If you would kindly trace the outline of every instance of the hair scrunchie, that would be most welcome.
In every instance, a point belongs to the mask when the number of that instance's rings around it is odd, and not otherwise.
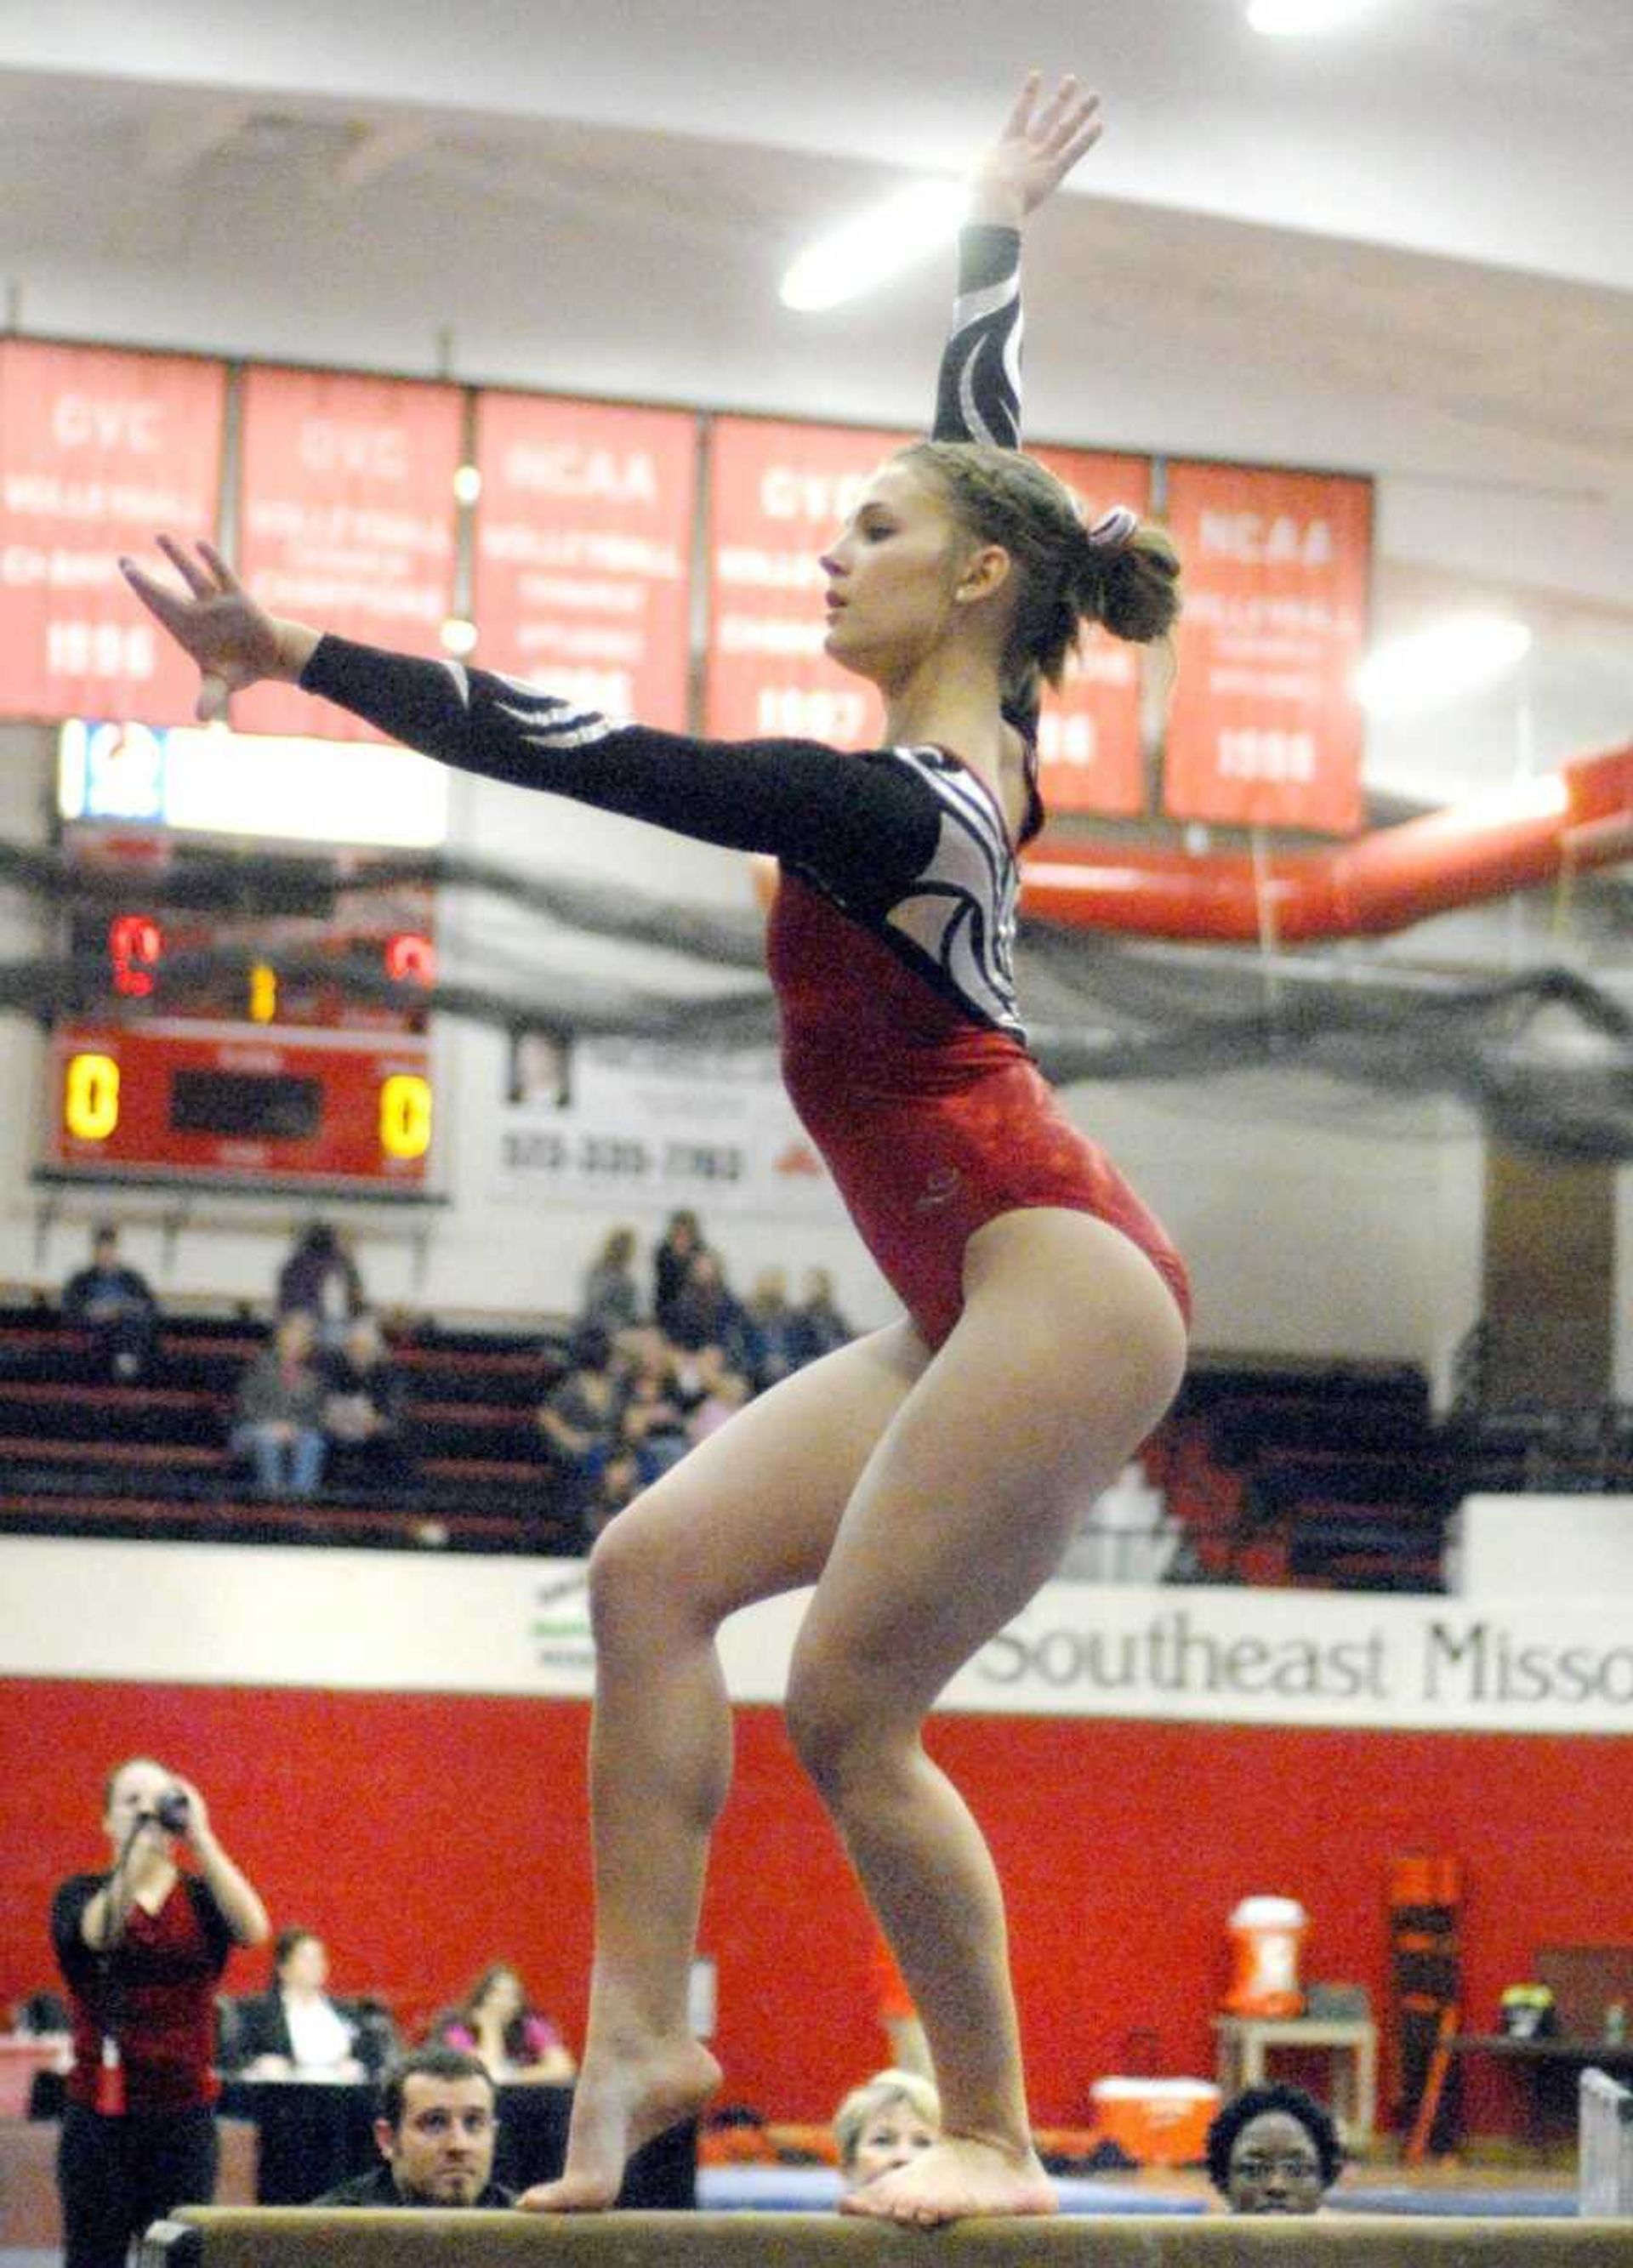
[[[1118,505],[1113,507],[1084,531],[1089,547],[1097,551],[1118,551],[1126,548],[1140,526],[1139,515],[1127,506]]]

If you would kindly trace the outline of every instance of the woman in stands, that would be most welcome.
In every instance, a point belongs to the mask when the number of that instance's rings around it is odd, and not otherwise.
[[[217,2177],[216,1993],[232,1948],[264,1942],[270,1926],[261,1897],[220,1844],[201,1792],[149,1756],[132,1756],[110,1773],[103,1792],[103,1822],[112,1861],[107,1873],[74,1875],[57,1889],[51,1909],[51,1937],[70,2000],[75,2049],[59,2142],[57,2173],[64,2228],[64,2268],[123,2268],[130,2240],[180,2204],[211,2202]],[[182,1847],[190,1845],[197,1871],[179,1865]]]
[[[920,1724],[944,1685],[1048,1579],[1083,1505],[1106,1486],[1166,1409],[1185,1360],[1185,1272],[1156,1222],[1053,1101],[1025,1049],[1009,969],[1018,846],[1041,824],[1033,734],[1039,681],[1057,679],[1083,623],[1144,641],[1166,633],[1179,604],[1172,549],[1127,511],[1087,527],[1067,491],[1018,451],[1019,226],[1098,137],[1097,103],[1068,79],[1046,100],[1033,76],[979,169],[934,442],[910,448],[876,474],[826,555],[829,653],[883,695],[885,744],[860,754],[793,740],[722,744],[614,725],[521,681],[361,648],[262,612],[212,549],[162,546],[184,590],[125,563],[133,588],[202,667],[203,714],[262,676],[299,682],[443,761],[782,861],[769,948],[790,1093],[908,1318],[833,1352],[749,1404],[606,1527],[590,1563],[598,1677],[591,1759],[598,1932],[587,2043],[565,2174],[526,2200],[541,2211],[610,2205],[631,2149],[705,2102],[720,2074],[687,2023],[687,1989],[709,1834],[729,1777],[730,1712],[713,1636],[722,1619],[756,1599],[815,1583],[790,1671],[789,1727],[895,1949],[932,2048],[944,2115],[940,2141],[850,2198],[851,2208],[913,2224],[1054,2209],[1031,2139],[1000,1891],[979,1830],[920,1743]]]

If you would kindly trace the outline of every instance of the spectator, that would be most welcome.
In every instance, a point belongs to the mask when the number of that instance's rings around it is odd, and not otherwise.
[[[212,2199],[218,2163],[213,2058],[217,1984],[233,1947],[263,1942],[269,1927],[263,1903],[217,1838],[202,1793],[150,1756],[134,1756],[117,1767],[105,1784],[102,1825],[112,1853],[111,1872],[78,1874],[58,1887],[51,1908],[51,1936],[70,2002],[74,2054],[58,2147],[57,2172],[64,2234],[63,2268],[123,2268],[130,2239],[178,2205]],[[183,1871],[176,1855],[185,1843],[197,1858],[198,1872]]]
[[[640,1321],[640,1298],[633,1271],[636,1241],[634,1231],[626,1226],[612,1229],[586,1277],[580,1321],[581,1325],[601,1329],[614,1337]]]
[[[339,1344],[351,1321],[366,1304],[360,1272],[333,1227],[323,1221],[314,1221],[302,1230],[278,1275],[276,1302],[278,1315],[302,1309],[313,1316],[320,1341],[328,1347]]]
[[[328,1994],[329,1959],[323,1939],[304,1927],[292,1926],[281,1931],[276,1941],[273,1984],[270,1992],[242,1999],[238,2007],[236,2047],[245,2077],[255,2080],[309,2078],[356,2080],[378,2073],[393,2047],[388,2020],[376,2006],[334,1999]]]
[[[754,1390],[764,1391],[801,1366],[802,1335],[801,1321],[788,1299],[787,1270],[779,1266],[761,1270],[745,1307]]]
[[[330,1476],[353,1476],[367,1481],[402,1480],[409,1465],[405,1445],[407,1382],[390,1359],[380,1323],[366,1309],[351,1317],[342,1344],[321,1358],[318,1366],[325,1390],[321,1420],[329,1447]]]
[[[935,2086],[916,2073],[895,2068],[884,2070],[845,2096],[834,2116],[833,2132],[843,2189],[849,2192],[908,2162],[939,2139],[941,2129],[940,2102]]]
[[[1211,2183],[1234,2214],[1313,2214],[1343,2165],[1341,2145],[1329,2112],[1297,2087],[1278,2084],[1245,2088],[1223,2105],[1211,2124],[1207,2139],[1207,2164]]]
[[[641,1486],[648,1486],[676,1462],[687,1448],[686,1409],[676,1382],[672,1355],[661,1334],[654,1331],[647,1337],[624,1377],[614,1447],[629,1450],[636,1459]]]
[[[568,2084],[576,2074],[576,2063],[554,2024],[530,2007],[520,1974],[512,1965],[500,1961],[480,1972],[459,2005],[438,2020],[434,2035],[441,2043],[477,2054],[496,2084]]]
[[[321,1479],[327,1447],[322,1427],[324,1383],[313,1359],[317,1328],[309,1311],[299,1307],[284,1314],[276,1325],[271,1343],[255,1357],[239,1382],[232,1442],[234,1452],[253,1461],[257,1487],[262,1495],[304,1498],[314,1495]]]
[[[617,1440],[604,1457],[583,1517],[583,1542],[591,1544],[605,1526],[639,1494],[644,1485],[639,1461],[634,1450]]]
[[[602,1462],[614,1437],[618,1419],[618,1395],[610,1338],[604,1329],[583,1326],[574,1333],[568,1372],[550,1390],[536,1412],[536,1424],[545,1441],[558,1503],[566,1514],[581,1518],[591,1494]]]
[[[853,1327],[839,1310],[834,1300],[831,1274],[824,1268],[811,1268],[806,1274],[803,1297],[794,1310],[795,1343],[801,1365],[813,1361],[846,1344],[855,1336]]]
[[[343,2184],[314,2200],[322,2207],[508,2207],[515,2202],[511,2193],[492,2183],[491,2173],[497,2133],[495,2085],[479,2057],[444,2045],[427,2045],[410,2051],[394,2063],[385,2076],[373,2134],[383,2161],[369,2174]]]
[[[671,1213],[661,1239],[654,1249],[654,1287],[653,1310],[654,1320],[666,1332],[669,1329],[669,1310],[685,1285],[694,1257],[705,1249],[697,1213],[684,1208]]]
[[[65,1319],[90,1332],[96,1358],[117,1381],[133,1381],[150,1369],[157,1347],[159,1316],[159,1303],[143,1275],[119,1260],[117,1227],[104,1224],[94,1231],[90,1264],[73,1273],[63,1288],[62,1305]]]
[[[728,1367],[720,1349],[712,1345],[700,1349],[691,1359],[692,1377],[699,1393],[688,1412],[686,1429],[689,1443],[697,1444],[719,1430],[751,1396],[751,1382],[740,1372]]]
[[[684,1354],[711,1344],[720,1349],[730,1368],[751,1375],[753,1366],[751,1335],[743,1307],[727,1285],[719,1257],[706,1249],[694,1256],[682,1289],[670,1304],[665,1329],[672,1344]]]

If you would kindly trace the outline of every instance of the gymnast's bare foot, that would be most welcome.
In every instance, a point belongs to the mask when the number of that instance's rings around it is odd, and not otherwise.
[[[967,2138],[949,2135],[906,2164],[882,2176],[840,2198],[840,2211],[927,2228],[964,2218],[1053,2214],[1059,2210],[1054,2189],[1036,2155],[1029,2150],[1018,2154]]]
[[[628,2159],[648,2140],[700,2111],[718,2088],[721,2074],[716,2061],[698,2042],[692,2041],[587,2058],[575,2092],[565,2165],[559,2179],[530,2189],[518,2200],[523,2210],[542,2213],[589,2212],[610,2208],[616,2202]]]

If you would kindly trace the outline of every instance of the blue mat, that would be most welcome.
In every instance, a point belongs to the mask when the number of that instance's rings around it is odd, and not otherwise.
[[[840,2193],[838,2175],[831,2167],[703,2166],[698,2174],[698,2205],[706,2211],[812,2212],[835,2209]],[[1061,2211],[1068,2214],[1200,2214],[1208,2209],[1202,2200],[1156,2196],[1112,2183],[1062,2176],[1056,2180]]]
[[[1371,2213],[1428,2217],[1575,2219],[1578,2215],[1575,2195],[1567,2191],[1479,2190],[1419,2190],[1389,2187],[1349,2187],[1329,2194],[1325,2203],[1333,2212]]]

